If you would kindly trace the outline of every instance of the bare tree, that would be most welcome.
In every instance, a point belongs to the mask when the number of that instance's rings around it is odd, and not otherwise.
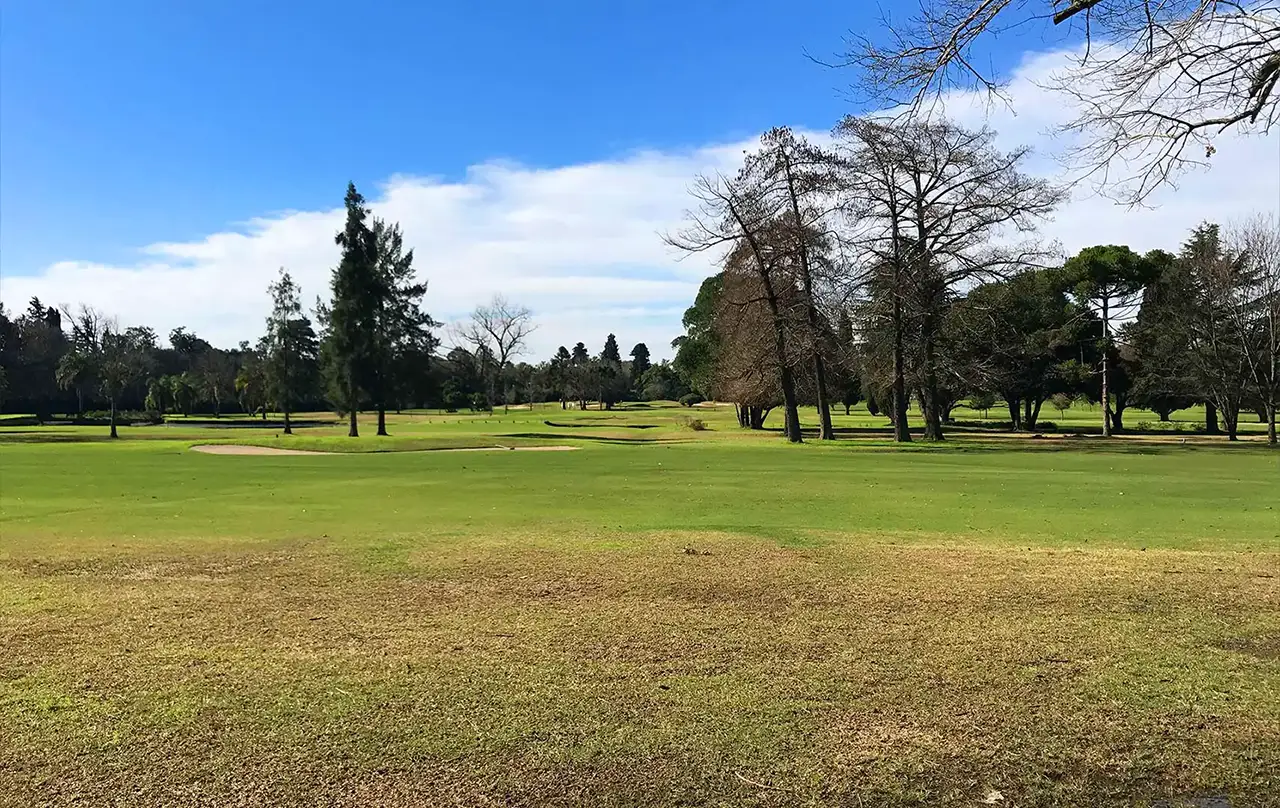
[[[916,12],[904,19],[885,20],[888,37],[855,36],[841,62],[857,70],[856,85],[869,101],[919,110],[951,89],[976,90],[1003,99],[1004,84],[974,60],[974,50],[985,40],[1016,28],[1049,23],[1083,43],[1068,66],[1045,82],[1044,89],[1059,95],[1076,113],[1062,128],[1062,133],[1079,137],[1066,153],[1069,161],[1122,201],[1136,205],[1190,166],[1205,165],[1214,153],[1213,136],[1229,130],[1270,132],[1280,119],[1280,94],[1274,92],[1280,73],[1280,4],[1272,0],[1244,3],[1227,0],[919,0]]]
[[[1227,313],[1248,367],[1250,379],[1266,416],[1268,443],[1273,446],[1277,445],[1276,413],[1280,390],[1280,222],[1274,214],[1266,215],[1259,214],[1230,228],[1227,236],[1228,252],[1237,256],[1239,285]]]
[[[943,400],[944,374],[955,375],[940,352],[939,335],[945,312],[961,286],[974,281],[990,280],[1043,263],[1051,255],[1032,238],[1038,223],[1065,197],[1062,190],[1022,172],[1020,166],[1030,151],[1026,147],[1003,153],[994,147],[995,133],[988,129],[969,130],[944,120],[883,120],[848,118],[837,129],[846,179],[843,185],[850,220],[857,224],[847,237],[850,247],[865,256],[861,264],[869,290],[890,301],[878,314],[889,317],[893,332],[893,373],[895,437],[908,440],[906,428],[905,352],[908,332],[913,339],[927,440],[942,440],[946,406]]]
[[[1249,356],[1240,339],[1239,321],[1244,278],[1242,257],[1228,251],[1220,239],[1218,225],[1206,223],[1193,230],[1191,237],[1178,258],[1183,277],[1180,291],[1184,304],[1173,313],[1186,336],[1186,352],[1189,367],[1196,384],[1221,417],[1230,441],[1237,440],[1238,417],[1249,393]]]
[[[784,303],[784,292],[779,283],[779,263],[788,255],[791,244],[785,229],[778,226],[784,211],[783,200],[771,192],[772,177],[762,170],[761,161],[749,161],[732,179],[722,175],[698,177],[691,192],[699,204],[698,209],[688,213],[686,226],[679,234],[665,236],[667,243],[686,252],[695,253],[723,250],[727,257],[740,256],[742,264],[755,274],[759,282],[759,302],[766,306],[785,412],[785,433],[789,442],[802,443],[790,329],[794,314]]]
[[[488,402],[491,410],[495,402],[497,386],[503,372],[513,357],[520,355],[526,346],[527,337],[536,329],[532,313],[528,308],[511,304],[502,294],[495,294],[488,306],[477,306],[470,316],[470,320],[455,327],[454,334],[456,340],[471,346],[477,357],[487,356],[492,358],[485,369],[488,380]]]
[[[747,159],[757,162],[763,174],[773,178],[774,192],[783,196],[782,213],[778,223],[800,282],[805,330],[805,345],[813,368],[815,397],[819,416],[821,441],[835,439],[831,417],[827,375],[823,347],[823,331],[815,287],[830,217],[835,206],[836,162],[833,154],[810,143],[786,127],[771,129],[762,138],[762,150]]]
[[[804,360],[798,355],[780,362],[773,326],[774,318],[762,280],[754,267],[754,257],[748,247],[738,246],[725,261],[720,294],[717,299],[712,325],[718,344],[714,373],[714,388],[736,404],[740,427],[762,430],[768,411],[783,403],[781,374],[784,365],[798,365]],[[804,306],[801,289],[776,281],[773,286],[779,297],[779,309],[786,310]],[[788,349],[799,353],[801,340],[787,339]],[[797,378],[792,386],[799,387]]]

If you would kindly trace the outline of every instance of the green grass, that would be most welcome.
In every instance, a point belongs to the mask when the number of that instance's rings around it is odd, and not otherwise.
[[[1237,805],[1280,805],[1280,454],[1256,443],[1045,440],[960,436],[943,446],[891,447],[881,435],[855,432],[833,445],[792,446],[732,427],[732,410],[699,410],[710,431],[682,429],[675,407],[580,413],[549,409],[482,416],[411,413],[392,418],[392,438],[347,440],[339,423],[288,437],[261,428],[129,427],[120,442],[101,441],[102,428],[0,429],[0,805],[65,804],[476,805],[977,805],[994,788],[1012,805],[1131,805],[1225,794]],[[189,448],[214,441],[350,452],[312,456],[210,456]],[[579,445],[577,452],[450,452],[410,450],[489,445]],[[865,412],[838,419],[846,430],[884,426]]]

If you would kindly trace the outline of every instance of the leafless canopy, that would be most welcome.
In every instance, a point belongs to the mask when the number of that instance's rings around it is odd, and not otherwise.
[[[477,306],[472,313],[469,320],[454,327],[453,334],[456,342],[470,346],[483,362],[486,356],[492,358],[494,367],[490,368],[490,403],[493,399],[498,377],[513,357],[517,356],[525,349],[527,337],[537,328],[531,311],[526,307],[511,304],[502,294],[496,294],[488,305]]]
[[[916,112],[950,90],[976,90],[1002,98],[1002,81],[979,64],[976,52],[984,40],[1008,31],[1052,24],[1084,43],[1067,67],[1045,82],[1045,89],[1056,93],[1075,110],[1075,117],[1061,128],[1071,139],[1066,156],[1069,163],[1124,203],[1138,204],[1190,166],[1205,164],[1214,154],[1213,137],[1229,129],[1269,132],[1280,120],[1280,3],[1270,0],[1249,3],[1226,0],[918,0],[918,10],[907,19],[885,19],[887,42],[860,36],[851,41],[842,63],[857,70],[855,85],[870,102]]]

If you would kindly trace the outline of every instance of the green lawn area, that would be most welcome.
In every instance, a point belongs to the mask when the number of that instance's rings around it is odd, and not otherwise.
[[[0,805],[666,805],[976,806],[998,790],[1003,805],[1139,805],[1224,795],[1236,806],[1280,805],[1280,455],[1257,442],[1027,439],[960,434],[943,446],[892,447],[866,410],[837,418],[842,441],[798,446],[735,428],[731,409],[642,408],[583,413],[549,408],[492,415],[409,413],[392,417],[392,438],[348,440],[338,422],[279,437],[274,428],[128,427],[111,443],[101,427],[0,427]],[[218,456],[189,450],[215,442],[339,452],[312,456]],[[579,446],[578,452],[405,451],[492,446]]]

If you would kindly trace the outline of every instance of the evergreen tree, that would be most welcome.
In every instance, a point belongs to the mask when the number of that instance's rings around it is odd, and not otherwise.
[[[587,398],[592,387],[592,362],[588,351],[583,342],[577,342],[572,350],[569,375],[570,383],[570,388],[578,401],[580,410],[585,409]]]
[[[1196,389],[1191,362],[1191,337],[1187,307],[1194,305],[1195,296],[1186,262],[1178,260],[1162,261],[1159,275],[1144,291],[1139,313],[1126,332],[1132,343],[1135,365],[1134,394],[1135,402],[1156,412],[1161,421],[1168,421],[1170,413],[1195,404]]]
[[[263,340],[262,363],[266,386],[264,401],[271,400],[283,413],[285,435],[292,433],[290,417],[293,406],[313,384],[318,351],[316,336],[310,320],[302,311],[299,288],[285,269],[281,268],[279,278],[269,286],[272,302],[272,310],[267,320],[267,331]]]
[[[700,287],[693,305],[685,311],[682,322],[687,334],[676,338],[671,345],[677,350],[672,366],[687,386],[709,400],[715,397],[714,383],[716,367],[721,346],[719,336],[714,329],[715,311],[723,293],[724,280],[723,274],[719,273],[704,280]]]
[[[646,371],[651,367],[651,356],[646,344],[642,342],[636,344],[630,352],[631,362],[630,372],[631,388],[636,394],[638,398],[644,398],[642,390],[642,380]]]
[[[560,346],[549,364],[549,381],[555,395],[561,403],[562,409],[566,409],[571,382],[572,364],[572,358],[566,346]]]
[[[1099,351],[1101,358],[1100,376],[1101,384],[1100,400],[1103,406],[1103,435],[1108,438],[1112,432],[1112,409],[1110,384],[1110,372],[1116,356],[1116,349],[1112,334],[1113,318],[1126,316],[1135,296],[1154,280],[1159,270],[1158,264],[1134,252],[1126,246],[1107,245],[1086,248],[1065,263],[1066,282],[1072,286],[1075,297],[1083,305],[1093,307],[1100,317],[1102,336]]]
[[[397,383],[418,369],[425,374],[429,357],[437,344],[429,329],[436,324],[419,306],[427,288],[426,283],[414,283],[413,250],[405,251],[401,227],[375,218],[370,236],[373,247],[374,278],[373,291],[373,329],[370,342],[371,360],[366,367],[365,387],[378,414],[377,435],[387,436],[385,415],[389,399],[396,393]]]
[[[621,364],[621,357],[618,345],[614,334],[610,333],[607,337],[605,344],[600,356],[602,360],[613,362]]]
[[[318,312],[325,329],[322,351],[329,380],[331,400],[349,417],[349,437],[358,437],[357,415],[369,369],[375,360],[374,338],[380,287],[376,264],[376,248],[372,233],[366,223],[368,215],[363,196],[358,193],[353,183],[349,183],[345,198],[346,220],[344,229],[334,238],[341,249],[341,258],[331,275],[332,300],[328,306],[318,305]]]

